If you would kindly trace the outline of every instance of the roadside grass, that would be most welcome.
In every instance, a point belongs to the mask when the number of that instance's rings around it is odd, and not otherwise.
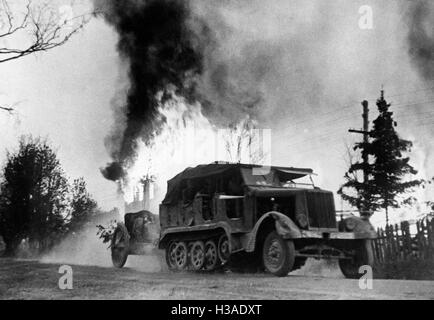
[[[429,260],[411,260],[391,262],[383,264],[376,264],[374,267],[374,272],[375,278],[380,279],[389,279],[412,280],[434,280],[434,258]]]

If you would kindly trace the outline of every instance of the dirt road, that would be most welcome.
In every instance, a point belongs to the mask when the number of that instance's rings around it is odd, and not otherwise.
[[[144,272],[129,268],[120,270],[90,266],[72,266],[73,272],[73,290],[60,290],[58,286],[60,264],[45,264],[34,261],[0,259],[0,299],[434,299],[434,281],[374,280],[373,290],[360,290],[357,281],[334,277],[327,277],[291,275],[285,278],[278,278],[264,274],[238,274],[229,272],[218,274],[192,274],[188,273],[174,274],[163,272]]]

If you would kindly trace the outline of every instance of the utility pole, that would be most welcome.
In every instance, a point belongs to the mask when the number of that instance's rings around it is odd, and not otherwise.
[[[359,130],[351,129],[348,131],[351,133],[356,133],[363,134],[364,137],[363,140],[365,144],[369,143],[369,105],[368,101],[365,100],[361,103],[363,107],[363,112],[362,116],[363,120],[363,130]],[[362,156],[363,156],[363,162],[364,166],[363,175],[363,183],[366,184],[369,182],[369,178],[367,170],[364,168],[367,168],[369,164],[369,156],[365,151]],[[362,208],[364,212],[366,209],[367,208]],[[362,212],[362,215],[366,213]]]

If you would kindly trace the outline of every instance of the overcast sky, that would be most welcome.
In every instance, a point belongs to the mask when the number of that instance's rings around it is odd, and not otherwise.
[[[299,12],[293,6],[290,17],[283,23],[281,1],[277,1],[271,9],[251,11],[252,17],[228,13],[228,21],[236,31],[266,20],[270,23],[263,33],[279,32],[281,37],[291,37],[282,31],[303,30],[304,24],[314,25],[320,15],[325,30],[309,29],[312,33],[302,34],[306,42],[299,47],[296,57],[292,56],[291,40],[283,48],[283,53],[278,56],[279,64],[273,66],[273,75],[267,79],[265,92],[271,109],[262,114],[261,127],[272,129],[272,163],[280,165],[311,167],[319,174],[319,186],[336,191],[346,170],[345,145],[359,138],[346,132],[351,127],[360,128],[362,124],[360,101],[367,98],[370,103],[371,119],[377,115],[375,106],[382,84],[386,91],[386,99],[393,103],[399,131],[402,137],[413,140],[415,144],[412,161],[423,177],[434,176],[434,165],[428,161],[432,156],[434,126],[432,109],[434,83],[422,82],[409,61],[405,39],[406,34],[401,11],[391,1],[389,5],[374,5],[374,30],[360,30],[358,25],[360,1],[339,1],[328,9],[322,7],[321,12],[305,7]],[[110,160],[104,145],[104,139],[113,124],[111,101],[119,90],[125,74],[116,50],[117,37],[114,31],[101,20],[93,19],[82,32],[60,48],[0,65],[0,99],[9,103],[21,102],[17,105],[18,116],[0,113],[0,160],[4,162],[6,150],[14,150],[21,134],[31,134],[46,137],[58,151],[58,155],[67,174],[70,178],[84,176],[92,193],[102,208],[107,209],[122,205],[115,184],[104,179],[98,170]],[[312,85],[310,75],[313,71],[321,80]],[[430,190],[424,192],[426,198],[434,199]],[[299,63],[308,58],[309,64]],[[339,198],[336,207],[341,208]]]

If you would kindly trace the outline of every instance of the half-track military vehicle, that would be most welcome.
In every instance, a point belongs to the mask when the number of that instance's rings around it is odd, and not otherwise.
[[[167,193],[160,207],[159,217],[160,225],[159,248],[165,250],[166,261],[169,269],[175,271],[187,270],[200,271],[212,271],[230,262],[231,258],[240,253],[258,256],[260,267],[277,276],[285,276],[290,272],[303,266],[308,258],[325,259],[337,259],[344,275],[349,278],[359,277],[359,266],[373,264],[373,254],[371,242],[377,234],[367,218],[352,216],[337,221],[333,193],[316,187],[312,181],[313,171],[309,169],[286,167],[264,167],[255,165],[214,163],[186,169],[168,182]],[[308,179],[309,183],[298,182],[303,178]]]

